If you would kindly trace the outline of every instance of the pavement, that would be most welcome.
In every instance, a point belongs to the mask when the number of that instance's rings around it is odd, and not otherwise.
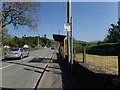
[[[55,53],[53,53],[52,59],[45,71],[43,76],[40,81],[38,87],[38,89],[43,88],[63,88],[61,89],[70,88],[76,88],[80,86],[77,86],[77,83],[75,78],[73,78],[73,76],[70,72],[70,71],[67,66],[66,63],[63,62],[60,56],[56,51]]]
[[[61,70],[57,59],[55,53],[53,56],[54,59],[52,60],[51,61],[47,67],[41,80],[40,81],[38,88],[62,88],[62,79],[61,75],[62,71]]]

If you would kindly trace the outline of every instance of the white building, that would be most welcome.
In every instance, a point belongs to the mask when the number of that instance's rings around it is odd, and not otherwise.
[[[30,47],[26,44],[22,47],[24,48],[28,48]]]
[[[9,47],[11,46],[6,45],[2,48],[7,49],[11,48]]]

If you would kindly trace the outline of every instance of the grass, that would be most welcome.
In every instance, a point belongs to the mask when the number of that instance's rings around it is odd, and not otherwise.
[[[89,67],[90,70],[94,71],[98,71],[100,73],[108,74],[117,75],[118,73],[118,56],[106,56],[94,55],[86,54],[86,59],[85,63],[88,63]],[[83,54],[82,53],[78,53],[77,55],[76,53],[76,60],[79,62],[83,62]]]
[[[4,55],[4,53],[9,49],[5,49],[1,51],[2,55]]]
[[[4,55],[5,50],[0,50],[0,60],[1,60],[3,55]]]

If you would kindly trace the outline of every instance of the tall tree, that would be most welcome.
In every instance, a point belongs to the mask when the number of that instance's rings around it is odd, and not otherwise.
[[[33,29],[35,28],[37,24],[35,20],[36,19],[32,17],[32,12],[34,12],[40,4],[39,3],[27,2],[3,2],[2,5],[2,10],[0,11],[1,13],[2,19],[0,20],[2,23],[2,28],[5,28],[7,25],[11,24],[15,27],[18,27],[20,25],[25,25]]]

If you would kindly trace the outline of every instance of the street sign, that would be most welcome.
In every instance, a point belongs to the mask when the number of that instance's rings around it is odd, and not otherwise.
[[[66,23],[68,24],[64,24],[64,31],[68,32],[69,30],[70,32],[70,24]]]

